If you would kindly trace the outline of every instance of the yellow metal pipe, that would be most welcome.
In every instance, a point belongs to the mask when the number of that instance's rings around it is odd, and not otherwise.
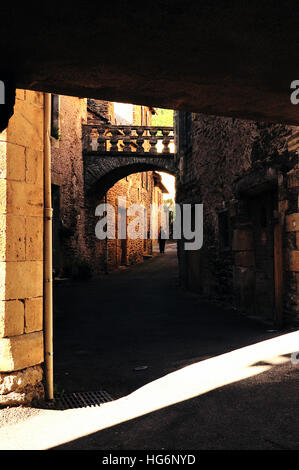
[[[53,290],[52,267],[52,221],[53,213],[51,195],[51,146],[50,142],[51,122],[51,94],[45,92],[44,97],[44,341],[45,369],[46,397],[49,401],[54,399],[53,375]]]

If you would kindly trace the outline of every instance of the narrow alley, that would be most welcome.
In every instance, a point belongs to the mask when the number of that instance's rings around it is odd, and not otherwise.
[[[117,1],[96,9],[76,7],[53,10],[3,7],[0,80],[0,450],[92,450],[97,464],[141,464],[136,455],[166,455],[167,460],[146,460],[145,464],[202,464],[203,451],[232,450],[299,450],[298,378],[299,356],[299,127],[298,2],[156,2],[133,3]]]
[[[203,302],[198,295],[178,288],[178,276],[176,247],[174,243],[168,243],[165,254],[155,253],[152,259],[89,281],[58,281],[55,286],[54,331],[55,335],[54,354],[54,377],[56,393],[83,392],[104,390],[110,394],[113,400],[100,406],[61,410],[40,406],[25,408],[8,408],[1,410],[0,445],[2,449],[113,450],[256,450],[298,449],[296,408],[298,391],[297,368],[289,357],[297,343],[296,333],[291,330],[279,331],[269,330],[265,325],[241,316],[238,312]]]
[[[200,305],[198,295],[178,289],[177,257],[174,244],[170,244],[164,256],[159,255],[143,263],[112,273],[99,279],[86,282],[58,281],[54,287],[54,382],[58,390],[69,392],[76,391],[105,390],[117,399],[133,391],[137,388],[170,372],[191,363],[268,338],[269,334],[265,334],[266,328],[254,325],[234,314],[224,316],[221,309]],[[137,372],[133,369],[145,365],[149,367],[145,370]]]
[[[153,259],[111,274],[98,280],[76,283],[61,281],[55,287],[55,315],[54,319],[55,339],[54,383],[59,392],[106,390],[114,399],[119,399],[156,380],[188,365],[280,335],[260,324],[241,317],[234,311],[223,311],[220,307],[203,304],[197,295],[178,289],[178,279],[176,245],[168,244],[165,255],[156,254]],[[296,448],[296,421],[291,411],[296,399],[295,367],[288,358],[287,363],[276,366],[271,370],[164,409],[63,445],[63,449],[263,449]],[[280,410],[279,414],[273,413],[273,409]]]

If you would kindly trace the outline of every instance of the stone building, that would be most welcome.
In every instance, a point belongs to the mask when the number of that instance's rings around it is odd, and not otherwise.
[[[6,130],[0,133],[0,155],[1,161],[0,180],[1,256],[0,267],[1,271],[0,318],[0,406],[26,402],[43,396],[42,378],[43,374],[42,364],[44,360],[43,337],[43,190],[44,110],[44,94],[25,90],[17,90],[14,113]]]
[[[146,210],[140,230],[145,238],[132,239],[128,236],[122,239],[118,237],[119,233],[118,220],[116,216],[115,223],[115,227],[116,239],[108,239],[108,243],[97,241],[95,245],[95,255],[98,260],[101,267],[108,271],[122,265],[129,265],[138,263],[152,255],[152,243],[155,239],[151,239],[150,226],[151,205],[154,204],[162,205],[162,194],[167,192],[167,190],[161,181],[161,176],[155,172],[142,172],[140,173],[132,174],[116,183],[107,193],[107,203],[113,207],[116,215],[122,210],[127,209],[134,204],[141,204]],[[126,226],[133,222],[136,216],[126,215]],[[117,198],[126,196],[126,206],[118,206],[123,202]],[[159,213],[156,218],[156,225],[158,226],[160,222]]]
[[[52,151],[52,192],[54,212],[54,239],[53,250],[55,275],[61,277],[70,276],[81,277],[99,274],[104,271],[111,270],[122,264],[126,265],[140,262],[152,252],[152,244],[150,239],[142,240],[118,239],[118,227],[116,227],[116,239],[109,239],[107,243],[103,240],[97,240],[95,236],[95,228],[97,220],[95,216],[95,210],[98,205],[105,202],[103,194],[99,195],[96,190],[86,195],[84,187],[84,172],[82,130],[82,124],[105,125],[151,125],[151,115],[156,112],[153,108],[128,104],[115,103],[104,101],[64,96],[52,95]],[[152,171],[131,174],[117,181],[106,193],[107,203],[113,206],[118,213],[118,197],[125,196],[127,206],[134,204],[143,204],[149,214],[155,192],[164,190],[155,182],[157,178]],[[149,219],[145,224],[149,227]],[[128,217],[127,224],[131,221]]]
[[[44,200],[45,174],[44,159],[50,138],[46,121],[47,112],[46,97],[44,93],[18,89],[16,93],[14,112],[6,128],[0,135],[0,210],[1,228],[0,251],[1,255],[0,268],[0,406],[29,403],[44,396],[44,377],[46,350],[46,325],[44,320],[46,275],[44,274],[45,256],[44,230],[46,215]],[[94,114],[93,103],[81,98],[52,95],[51,147],[52,163],[52,194],[54,211],[53,228],[54,248],[54,266],[67,266],[71,259],[90,260],[94,254],[90,249],[90,244],[95,245],[95,206],[103,199],[103,194],[92,201],[91,194],[85,191],[84,157],[82,153],[82,127]],[[125,162],[125,179],[118,184],[124,185],[133,199],[138,195],[138,184],[140,200],[147,194],[149,199],[156,190],[154,171],[172,168],[172,158],[146,155],[132,168],[128,163],[128,157],[119,159]],[[150,251],[150,240],[147,240],[147,246],[141,245],[136,252],[130,247],[127,252],[129,260]],[[112,188],[109,197],[114,198],[117,193],[116,188]],[[61,250],[57,249],[57,237],[60,237]],[[151,113],[150,107],[143,110],[144,120],[146,112]],[[101,111],[103,122],[108,119]],[[114,259],[122,258],[118,252]],[[146,176],[147,170],[151,171],[151,176]],[[86,265],[78,264],[84,271]],[[147,183],[151,191],[146,189]]]
[[[181,283],[206,297],[236,308],[245,314],[276,325],[277,327],[297,323],[299,319],[298,303],[299,277],[298,250],[299,246],[298,179],[298,127],[187,113],[178,113],[176,121],[179,138],[179,176],[177,180],[177,199],[179,203],[202,203],[204,214],[203,228],[204,234],[202,250],[184,252],[181,243],[179,251]]]
[[[84,190],[84,174],[82,150],[82,125],[87,119],[87,100],[74,97],[52,95],[51,145],[51,173],[53,217],[53,260],[55,276],[60,275],[70,275],[80,259],[84,259],[87,255],[87,249],[85,239],[85,233],[86,216]]]
[[[273,321],[279,326],[298,322],[298,223],[298,181],[297,150],[298,132],[296,127],[185,113],[176,120],[179,137],[179,150],[177,160],[167,154],[163,156],[154,154],[131,157],[123,155],[114,159],[124,162],[112,180],[101,179],[107,183],[105,191],[112,202],[118,192],[111,182],[126,186],[134,198],[138,197],[138,186],[146,185],[146,174],[152,173],[152,188],[159,194],[159,179],[154,172],[164,170],[175,173],[174,161],[178,161],[177,202],[204,203],[204,244],[202,250],[184,253],[179,243],[179,259],[182,282],[191,289],[264,320]],[[43,93],[17,89],[14,112],[5,131],[0,134],[1,239],[0,355],[0,405],[27,403],[43,396],[44,330],[43,316],[44,276],[44,245],[43,241],[44,221],[44,157],[47,134],[45,128],[45,98]],[[94,107],[97,103],[83,99],[61,97],[59,110],[57,98],[53,97],[52,132],[52,174],[54,215],[58,205],[62,212],[54,220],[54,240],[56,229],[63,238],[63,263],[80,256],[85,260],[95,257],[90,245],[94,247],[95,209],[105,194],[86,192],[85,158],[89,158],[88,152],[84,153],[84,126],[88,119],[96,123],[100,119],[107,124],[115,117],[109,104],[106,112]],[[110,264],[126,261],[123,256],[124,248],[112,244],[110,251]],[[138,247],[138,255],[150,252],[149,241],[147,246]],[[126,148],[126,139],[122,134],[118,143]],[[104,248],[98,247],[99,267]],[[166,150],[169,142],[167,131],[163,140]],[[155,146],[155,136],[149,136],[147,142]],[[137,180],[129,175],[139,172]],[[139,199],[146,196],[140,190]],[[91,159],[98,159],[98,155],[92,155]],[[135,162],[130,166],[129,157]],[[133,253],[127,248],[128,257]]]

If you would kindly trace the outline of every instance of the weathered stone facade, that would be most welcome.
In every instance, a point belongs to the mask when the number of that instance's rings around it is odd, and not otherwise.
[[[131,156],[124,156],[108,158],[99,156],[93,157],[88,156],[85,161],[85,183],[86,205],[89,216],[85,227],[85,231],[88,249],[88,262],[92,264],[94,273],[108,272],[121,265],[129,265],[143,261],[145,256],[152,255],[152,241],[145,226],[149,227],[150,207],[157,192],[162,194],[163,188],[155,183],[154,172],[145,170],[151,168],[148,163],[144,167],[144,160]],[[141,204],[146,208],[147,218],[141,230],[147,231],[147,240],[138,239],[134,240],[128,238],[124,240],[118,239],[119,229],[116,216],[115,234],[117,238],[106,241],[95,239],[95,226],[97,221],[94,216],[96,206],[105,201],[104,195],[105,191],[107,203],[113,207],[117,217],[119,197],[126,196],[126,209],[132,204]],[[112,119],[117,118],[118,123],[128,123],[131,118],[131,123],[140,125],[146,121],[147,125],[151,124],[151,110],[147,107],[131,105],[131,109],[128,117],[125,112],[123,116],[116,116],[117,107],[114,108],[113,103],[102,101],[88,100],[88,122],[95,124],[104,121],[111,123]],[[127,216],[126,222],[127,226],[135,217]],[[152,168],[159,168],[156,156]],[[126,171],[126,176],[120,179],[121,171]],[[88,174],[93,160],[93,166],[89,179]],[[163,162],[161,168],[163,169]]]
[[[153,172],[146,173],[136,173],[122,179],[113,186],[107,193],[107,203],[113,207],[116,216],[115,221],[115,229],[116,239],[109,239],[107,243],[103,241],[95,239],[94,233],[95,229],[95,218],[91,219],[90,234],[90,251],[91,259],[95,260],[96,272],[109,271],[114,269],[120,265],[129,265],[138,263],[143,261],[144,257],[152,254],[152,241],[149,235],[150,209],[155,193],[162,194],[161,189],[155,185]],[[126,196],[126,203],[123,209],[135,204],[140,204],[144,206],[147,212],[146,220],[140,228],[142,232],[146,233],[147,239],[139,239],[133,240],[129,237],[124,240],[118,239],[119,231],[117,217],[119,206],[119,197]],[[126,223],[127,227],[136,217],[127,215]],[[97,203],[96,198],[93,198],[94,206],[92,204],[93,213]],[[103,203],[104,199],[99,202]]]
[[[179,247],[182,283],[207,297],[224,303],[250,315],[280,326],[298,321],[298,222],[298,192],[299,184],[297,158],[298,127],[266,124],[257,122],[187,113],[177,119],[178,131],[184,134],[180,140],[180,176],[177,180],[177,202],[204,203],[204,240],[202,250],[185,252]]]
[[[42,93],[21,90],[17,90],[14,116],[10,120],[7,129],[0,134],[0,185],[1,189],[0,214],[1,227],[0,264],[1,279],[0,296],[0,405],[26,403],[43,396],[41,365],[44,359],[43,348],[43,205],[43,112],[44,102]]]
[[[43,286],[44,182],[43,164],[44,158],[44,93],[21,90],[17,90],[14,116],[10,120],[7,129],[0,134],[0,271],[1,275],[0,290],[0,406],[29,404],[44,397],[43,376],[44,349],[43,314]],[[94,230],[96,225],[95,206],[84,192],[84,166],[82,148],[82,124],[87,122],[87,112],[91,112],[86,100],[72,97],[60,97],[60,107],[53,112],[52,133],[52,181],[54,216],[54,263],[61,272],[74,260],[92,263],[92,271],[97,272],[102,269],[101,262],[103,247],[97,243]],[[146,206],[151,201],[154,183],[153,172],[147,174],[137,173],[119,182],[107,195],[112,204],[118,194],[130,196],[128,202],[143,202]],[[121,262],[130,263],[141,261],[144,253],[151,253],[151,240],[132,243],[128,242],[125,260],[121,255],[114,239],[108,251],[112,268]],[[60,239],[60,252],[55,251],[57,235]],[[94,250],[89,249],[91,243],[97,250],[99,255],[93,258]],[[78,264],[72,267],[73,271],[83,267]],[[93,229],[92,237],[88,237],[91,224]]]
[[[87,100],[74,97],[59,96],[58,112],[59,116],[58,123],[59,133],[58,138],[51,137],[52,179],[52,195],[54,212],[53,216],[54,234],[54,241],[53,245],[55,274],[63,274],[63,270],[71,273],[72,266],[87,256],[87,248],[85,242],[85,226],[86,220],[84,190],[84,175],[82,149],[82,125],[87,119]]]
[[[174,161],[171,157],[162,155],[150,156],[131,155],[129,156],[115,156],[112,158],[99,158],[99,156],[95,156],[87,155],[85,158],[85,187],[86,193],[97,186],[96,190],[102,194],[120,179],[124,176],[127,176],[136,171],[150,172],[155,171],[167,172],[171,174],[175,174],[175,165]]]
[[[131,204],[144,204],[149,214],[153,195],[153,191],[158,189],[154,184],[153,171],[142,172],[143,159],[139,161],[131,156],[108,159],[100,156],[95,157],[92,182],[88,177],[86,168],[91,168],[88,164],[92,157],[88,156],[88,162],[84,160],[82,141],[82,124],[111,123],[115,115],[113,103],[102,101],[88,100],[72,97],[60,96],[59,101],[58,120],[58,130],[56,138],[52,137],[52,183],[54,214],[54,267],[56,276],[80,276],[97,275],[105,271],[113,269],[122,264],[130,264],[142,261],[144,256],[151,254],[151,240],[132,240],[122,241],[117,239],[106,242],[98,240],[95,235],[95,227],[98,220],[95,216],[96,207],[104,201],[104,194],[107,193],[107,202],[112,205],[117,213],[117,206],[118,196],[125,196],[127,200],[127,207]],[[146,122],[150,125],[151,110],[147,107],[128,105],[132,107],[132,124],[142,122],[146,115]],[[111,174],[115,175],[105,187],[103,177]],[[121,177],[123,167],[127,173],[126,178]],[[164,163],[163,158],[155,157],[156,161],[162,161],[161,170]],[[154,162],[151,167],[159,168],[158,164]],[[129,217],[127,223],[131,222]]]

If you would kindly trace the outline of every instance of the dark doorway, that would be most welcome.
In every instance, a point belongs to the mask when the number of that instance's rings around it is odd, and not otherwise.
[[[277,209],[277,195],[275,191],[267,191],[250,200],[250,209],[252,224],[254,248],[255,266],[255,309],[256,315],[266,320],[273,320],[275,312],[275,294],[274,271],[274,228],[275,224],[274,217],[274,210]]]
[[[121,265],[126,265],[127,263],[127,239],[124,233],[122,233],[122,238],[118,241],[120,252],[120,259]],[[126,207],[122,205],[119,205],[118,208],[119,216],[119,220],[123,227],[127,227],[127,216]]]

